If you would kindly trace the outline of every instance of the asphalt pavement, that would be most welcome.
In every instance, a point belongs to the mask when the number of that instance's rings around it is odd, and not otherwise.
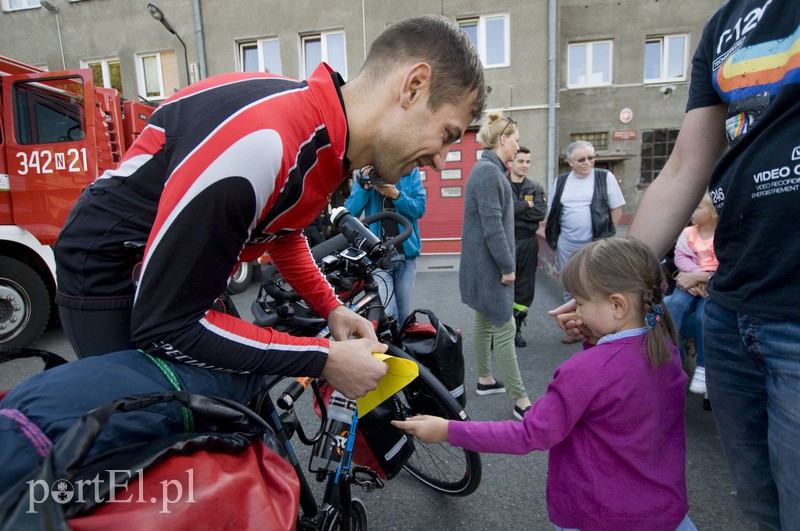
[[[431,491],[404,472],[386,483],[385,489],[358,495],[367,506],[370,528],[380,530],[460,530],[466,528],[507,530],[552,530],[547,515],[545,493],[547,466],[547,452],[535,452],[526,456],[483,454],[483,478],[479,489],[469,497],[451,498]],[[687,483],[690,505],[689,515],[699,530],[737,531],[756,529],[742,517],[733,500],[734,488],[725,463],[712,414],[702,409],[702,397],[687,392],[686,422],[687,438]],[[431,309],[443,322],[463,330],[466,371],[467,411],[473,420],[512,420],[512,404],[504,394],[477,397],[471,345],[471,327],[475,313],[461,303],[458,290],[457,257],[422,257],[419,262],[414,307]],[[532,400],[544,393],[555,369],[580,347],[560,343],[562,333],[545,313],[560,304],[562,290],[558,281],[540,271],[537,277],[536,296],[523,332],[528,342],[528,347],[518,349],[518,359],[523,380]],[[6,389],[42,369],[37,361],[19,361],[0,365],[0,389]],[[59,328],[49,330],[34,346],[52,351],[71,359],[76,359]],[[258,287],[254,284],[250,289],[234,297],[240,312],[247,317]]]

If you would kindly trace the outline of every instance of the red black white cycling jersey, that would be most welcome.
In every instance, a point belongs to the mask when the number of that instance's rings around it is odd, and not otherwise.
[[[239,260],[252,260],[267,250],[275,264],[292,285],[324,318],[340,302],[313,262],[302,230],[315,219],[346,174],[347,124],[339,89],[341,78],[323,64],[305,82],[262,74],[231,74],[214,77],[187,87],[165,101],[155,112],[116,170],[106,172],[85,190],[73,208],[56,245],[59,305],[80,309],[132,308],[133,342],[150,353],[196,365],[237,371],[319,376],[327,358],[328,340],[300,338],[258,327],[210,308],[224,291],[231,272]],[[133,257],[124,250],[124,241],[148,241],[136,296],[132,281]]]

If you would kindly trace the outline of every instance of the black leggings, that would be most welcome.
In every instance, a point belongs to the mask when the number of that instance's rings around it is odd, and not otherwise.
[[[136,348],[131,341],[131,309],[103,310],[80,310],[59,306],[59,312],[62,326],[66,336],[78,358],[83,358]]]

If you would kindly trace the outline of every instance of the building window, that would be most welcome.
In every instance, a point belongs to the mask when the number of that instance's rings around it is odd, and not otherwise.
[[[590,142],[594,147],[596,151],[608,150],[608,132],[584,132],[578,133],[570,134],[570,143],[575,142],[580,140]]]
[[[610,85],[612,81],[612,40],[570,44],[568,48],[568,87],[572,88],[581,87]]]
[[[448,151],[448,153],[446,157],[446,162],[460,162],[461,160],[461,151]]]
[[[264,72],[282,75],[282,70],[280,56],[280,48],[278,39],[274,38],[239,43],[239,70],[245,72]]]
[[[440,188],[440,196],[443,198],[458,198],[462,196],[462,188],[459,186],[444,186]]]
[[[40,0],[2,0],[2,5],[3,11],[10,11],[28,9],[33,8],[42,7]]]
[[[670,35],[658,37],[648,37],[645,44],[644,77],[644,82],[657,82],[680,81],[686,80],[686,66],[688,62],[688,35]]]
[[[461,169],[445,169],[441,171],[440,178],[442,180],[457,180],[461,179]]]
[[[137,76],[139,95],[149,101],[156,101],[164,99],[180,88],[177,57],[174,51],[139,54],[136,57]]]
[[[327,32],[301,36],[302,64],[304,69],[301,77],[306,78],[312,74],[320,62],[325,62],[342,75],[345,80],[347,79],[346,51],[345,42],[345,35],[343,31],[338,31],[334,32]]]
[[[499,67],[506,67],[510,65],[510,45],[509,14],[500,14],[459,20],[458,24],[467,34],[478,52],[484,67],[488,68]]]
[[[82,68],[91,68],[93,75],[93,79],[95,86],[116,89],[120,94],[120,96],[124,96],[122,85],[120,62],[118,58],[110,58],[106,59],[81,61]]]
[[[641,158],[641,171],[640,184],[649,184],[656,178],[663,168],[667,161],[673,149],[678,135],[679,129],[659,129],[655,130],[642,130]]]

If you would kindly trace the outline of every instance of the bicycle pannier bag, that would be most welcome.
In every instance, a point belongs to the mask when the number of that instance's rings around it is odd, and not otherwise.
[[[239,529],[263,529],[266,521],[271,529],[294,529],[299,501],[299,481],[295,471],[270,445],[278,449],[265,423],[244,406],[230,400],[174,391],[121,398],[86,414],[58,439],[39,469],[19,485],[0,496],[0,530],[95,530],[119,528],[150,530]],[[212,431],[179,433],[144,443],[127,444],[123,441],[118,449],[92,456],[89,452],[112,416],[176,400],[205,426],[214,426]]]
[[[403,431],[390,425],[390,420],[405,420],[400,409],[400,405],[395,398],[391,397],[380,404],[359,420],[354,459],[357,463],[370,468],[377,473],[384,479],[390,479],[397,475],[414,451],[414,444],[412,438]]]
[[[400,336],[403,347],[420,363],[427,367],[431,372],[448,390],[453,397],[464,407],[466,403],[466,395],[464,391],[465,370],[462,349],[462,339],[460,331],[441,322],[432,311],[424,309],[416,309],[406,320],[403,325]],[[429,323],[421,323],[417,321],[417,313],[427,316]]]

